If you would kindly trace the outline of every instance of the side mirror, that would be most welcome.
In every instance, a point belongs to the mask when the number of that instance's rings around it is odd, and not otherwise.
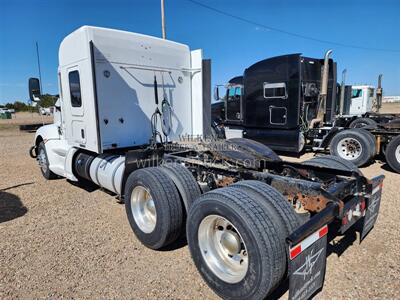
[[[37,78],[30,78],[29,81],[29,94],[30,100],[34,102],[38,102],[40,101],[39,97],[41,96],[40,83],[39,79]]]
[[[214,89],[214,100],[216,100],[216,101],[220,100],[219,93],[219,86],[215,86]]]

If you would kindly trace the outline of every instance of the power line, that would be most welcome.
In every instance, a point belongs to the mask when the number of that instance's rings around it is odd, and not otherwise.
[[[288,31],[278,28],[256,22],[250,20],[218,9],[202,3],[194,0],[185,0],[191,3],[202,7],[220,14],[227,16],[245,23],[249,24],[277,32],[291,36],[316,42],[333,45],[344,47],[357,49],[377,51],[390,52],[400,52],[400,50],[396,49],[390,49],[378,48],[366,47],[355,45],[348,44],[320,39]]]

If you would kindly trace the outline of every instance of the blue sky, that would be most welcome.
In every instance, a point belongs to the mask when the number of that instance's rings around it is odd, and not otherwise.
[[[385,95],[400,95],[400,0],[367,0],[361,1],[347,0],[325,1],[315,0],[291,1],[283,0],[277,1],[196,0],[205,4],[234,15],[287,31],[320,39],[370,48],[394,49],[398,51],[382,51],[364,50],[333,45],[303,39],[253,25],[217,13],[185,0],[166,0],[166,22],[168,39],[187,44],[193,49],[203,48],[205,57],[212,59],[212,78],[213,84],[225,83],[229,78],[241,74],[246,67],[261,59],[283,54],[300,52],[309,57],[322,57],[325,51],[330,48],[334,49],[333,57],[338,63],[338,72],[347,67],[347,82],[376,84],[378,73],[384,73],[383,86]],[[157,36],[161,36],[160,13],[160,1],[111,0],[80,1],[74,0],[40,1],[0,0],[0,103],[18,100],[26,101],[28,97],[27,86],[27,78],[38,75],[35,48],[35,41],[39,42],[42,69],[43,89],[45,93],[58,93],[56,77],[58,61],[58,48],[63,37],[82,25],[102,26]]]

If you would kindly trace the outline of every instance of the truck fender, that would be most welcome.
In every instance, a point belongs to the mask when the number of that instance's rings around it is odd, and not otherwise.
[[[321,143],[321,148],[328,148],[329,145],[333,137],[339,132],[343,130],[344,129],[340,129],[337,127],[332,127],[332,128],[329,132],[323,139]]]
[[[29,149],[29,154],[32,158],[36,158],[37,156],[37,149],[40,143],[43,141],[46,143],[48,139],[60,139],[60,135],[59,130],[57,125],[53,124],[48,124],[50,125],[45,125],[40,127],[36,132],[35,134],[33,146]]]
[[[65,158],[64,171],[65,169],[65,177],[70,180],[73,181],[77,182],[78,180],[74,174],[73,171],[74,158],[79,149],[74,147],[73,147],[69,149]]]

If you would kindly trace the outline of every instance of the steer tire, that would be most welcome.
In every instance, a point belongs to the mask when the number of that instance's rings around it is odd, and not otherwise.
[[[377,128],[378,125],[377,124],[373,119],[367,118],[357,118],[350,123],[349,127],[352,128],[365,128],[363,127],[370,128]]]
[[[361,129],[351,129],[338,132],[332,139],[329,146],[330,150],[330,154],[350,161],[359,167],[367,164],[372,158],[376,152],[376,147],[375,143],[371,143],[371,140],[366,131]],[[359,150],[351,152],[344,149],[350,149],[350,147],[345,146],[350,143],[358,145],[351,147]],[[359,152],[356,154],[353,152]]]
[[[38,150],[37,149],[38,156],[41,155],[42,150],[43,152],[44,158],[43,156],[45,166],[43,168],[41,165],[40,169],[42,174],[45,179],[50,180],[58,178],[58,176],[49,169],[49,162],[47,153],[45,145],[43,141],[39,143]],[[36,158],[39,160],[39,157]]]
[[[224,299],[263,299],[272,292],[282,279],[282,275],[285,271],[287,260],[284,244],[279,236],[280,231],[275,217],[271,217],[271,213],[266,211],[264,206],[244,191],[233,187],[227,187],[205,193],[193,205],[189,211],[187,226],[187,239],[192,258],[198,270],[210,288]],[[247,250],[248,258],[248,265],[246,273],[236,281],[225,280],[213,270],[212,262],[216,260],[207,258],[212,255],[212,251],[202,250],[200,246],[209,235],[205,235],[203,231],[200,232],[202,221],[209,218],[222,217],[229,221],[237,230]]]
[[[308,165],[320,167],[324,167],[334,169],[346,171],[350,171],[358,173],[360,175],[362,175],[362,173],[356,165],[350,161],[347,160],[340,157],[335,156],[331,155],[324,155],[320,156],[317,156],[303,162],[304,165]]]
[[[161,170],[163,171],[171,178],[179,192],[187,213],[190,207],[197,198],[201,195],[201,191],[199,186],[191,172],[188,169],[181,165],[176,163],[169,163],[162,165]]]
[[[161,168],[154,167],[137,170],[131,173],[128,178],[125,187],[125,195],[124,199],[127,216],[131,227],[137,238],[147,247],[154,249],[160,249],[176,241],[182,231],[183,221],[183,208],[179,193],[173,181]],[[141,225],[140,219],[143,214],[137,213],[135,218],[133,207],[139,207],[131,203],[136,203],[132,197],[133,191],[137,186],[139,191],[141,187],[145,188],[153,200],[154,206],[156,213],[156,218],[155,227],[151,230],[145,229]]]
[[[400,173],[400,135],[395,137],[389,142],[389,143],[386,148],[386,150],[385,157],[388,164],[395,172]]]

